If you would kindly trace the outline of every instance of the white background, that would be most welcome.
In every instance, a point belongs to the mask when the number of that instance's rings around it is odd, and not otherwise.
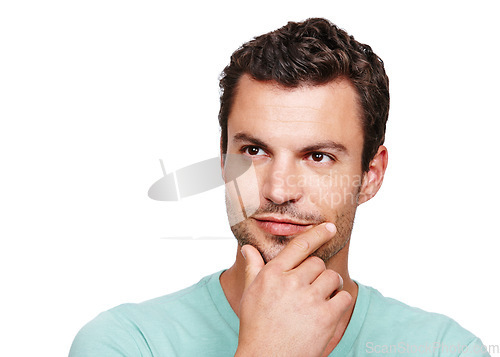
[[[198,281],[201,277],[232,265],[236,247],[226,219],[222,187],[178,202],[156,202],[146,197],[149,186],[163,175],[158,161],[162,157],[168,172],[218,155],[218,77],[234,49],[254,36],[278,28],[290,20],[302,20],[316,15],[328,18],[371,47],[384,60],[391,83],[391,109],[387,133],[390,160],[385,182],[377,197],[359,208],[351,245],[351,277],[411,305],[450,316],[489,344],[500,344],[498,296],[499,214],[498,106],[500,75],[499,28],[495,1],[456,2],[312,1],[188,2],[172,5],[165,1],[4,1],[0,7],[0,194],[1,354],[5,356],[66,356],[77,330],[100,312],[124,302],[138,302],[169,293]],[[229,237],[215,240],[162,240],[175,235]]]

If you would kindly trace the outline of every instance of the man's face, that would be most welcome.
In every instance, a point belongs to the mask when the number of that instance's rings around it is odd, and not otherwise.
[[[238,185],[239,197],[235,190],[226,190],[226,206],[230,217],[241,211],[242,197],[252,195],[254,207],[245,207],[246,212],[253,212],[231,228],[240,245],[251,244],[259,250],[266,262],[274,258],[293,237],[315,225],[329,220],[337,225],[337,233],[333,239],[324,245],[315,253],[326,262],[346,245],[350,237],[362,181],[361,161],[363,144],[363,134],[360,119],[360,112],[355,90],[347,80],[340,80],[319,86],[305,86],[293,89],[280,87],[276,83],[256,81],[245,75],[240,80],[228,122],[228,154],[241,154],[252,160],[255,175],[253,189],[244,181]],[[229,172],[227,165],[222,172]]]

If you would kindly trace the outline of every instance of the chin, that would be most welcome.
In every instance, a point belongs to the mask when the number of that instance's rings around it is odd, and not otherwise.
[[[271,238],[267,237],[260,241],[265,244],[259,244],[255,242],[257,244],[252,244],[260,253],[263,259],[266,264],[273,259],[285,248],[289,241],[289,238],[282,236],[272,236]]]

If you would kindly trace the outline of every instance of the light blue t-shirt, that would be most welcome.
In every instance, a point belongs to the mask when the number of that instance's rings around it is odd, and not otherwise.
[[[195,285],[172,294],[137,304],[124,304],[102,313],[80,330],[73,343],[69,355],[70,357],[161,356],[176,356],[189,357],[212,356],[217,357],[234,356],[238,342],[239,320],[226,298],[219,281],[221,271],[203,278]],[[359,288],[354,310],[348,326],[341,340],[330,356],[384,356],[397,355],[430,356],[489,356],[480,340],[453,320],[441,314],[431,313],[404,304],[396,300],[384,297],[376,289],[357,283]]]

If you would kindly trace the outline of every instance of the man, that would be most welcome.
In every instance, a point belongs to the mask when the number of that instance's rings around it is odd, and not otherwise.
[[[388,80],[381,60],[371,49],[324,19],[310,19],[300,23],[290,23],[276,31],[260,36],[245,44],[234,53],[221,78],[221,105],[219,119],[221,130],[221,169],[226,182],[226,203],[231,228],[238,242],[235,264],[228,269],[204,278],[198,284],[178,292],[139,304],[126,304],[103,313],[84,327],[75,338],[70,356],[354,356],[380,353],[389,354],[417,353],[421,355],[487,355],[479,339],[446,316],[426,312],[382,296],[378,291],[354,281],[348,273],[348,251],[356,207],[374,197],[381,186],[388,161],[387,149],[383,145],[389,108]],[[239,160],[250,163],[251,169],[235,178]]]

